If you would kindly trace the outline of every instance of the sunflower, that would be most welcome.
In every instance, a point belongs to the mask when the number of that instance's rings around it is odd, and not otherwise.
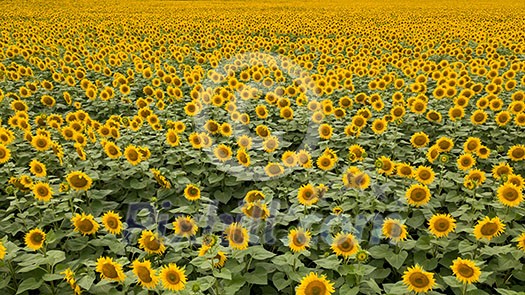
[[[306,150],[303,149],[298,152],[297,152],[296,156],[298,164],[300,165],[304,168],[310,168],[312,167],[311,154]]]
[[[384,156],[382,156],[378,159],[378,163],[382,166],[378,167],[380,168],[378,172],[381,174],[390,175],[394,172],[395,168],[396,167],[394,162],[389,158]]]
[[[427,152],[426,155],[427,160],[431,163],[435,163],[433,162],[439,157],[440,153],[439,147],[435,145],[434,145],[430,147]]]
[[[507,183],[510,183],[514,185],[520,190],[522,190],[525,186],[525,179],[519,174],[509,174],[507,178]]]
[[[200,189],[197,186],[193,184],[187,184],[184,190],[184,195],[187,200],[191,201],[195,201],[200,199],[201,195]]]
[[[464,259],[458,257],[458,258],[453,261],[451,268],[458,281],[465,284],[471,284],[478,281],[481,273],[480,268],[476,266],[472,260]]]
[[[252,139],[250,136],[246,135],[242,135],[238,138],[237,143],[239,146],[240,147],[246,150],[247,150],[251,149],[252,145]]]
[[[50,138],[44,135],[35,135],[37,136],[33,136],[31,140],[31,144],[36,150],[41,151],[47,151],[51,146],[51,142]]]
[[[213,267],[218,268],[223,268],[227,259],[226,253],[222,251],[218,251],[216,255],[212,258]]]
[[[300,252],[304,250],[309,247],[309,244],[311,239],[311,235],[310,231],[302,229],[303,228],[300,228],[296,229],[292,229],[288,234],[289,248],[294,252]]]
[[[25,236],[25,243],[27,247],[31,249],[36,251],[42,247],[46,239],[46,234],[41,230],[37,228],[30,230]]]
[[[276,150],[279,146],[279,141],[277,137],[273,136],[269,136],[265,138],[263,142],[263,148],[265,152],[270,153]]]
[[[256,190],[252,190],[248,192],[247,192],[244,199],[246,201],[244,202],[250,203],[265,199],[265,196],[263,192],[261,191]]]
[[[432,234],[439,238],[448,236],[448,234],[454,231],[456,227],[456,220],[449,214],[435,214],[430,218],[429,223],[429,229]]]
[[[190,237],[195,235],[198,229],[198,227],[192,217],[190,216],[182,217],[184,216],[178,216],[172,224],[175,231],[175,234],[181,236],[186,237]]]
[[[495,120],[498,126],[502,127],[508,124],[511,120],[512,119],[511,116],[510,112],[506,111],[501,111],[495,116]]]
[[[184,289],[186,284],[187,279],[185,275],[185,267],[180,267],[173,263],[171,263],[166,266],[163,266],[160,272],[160,277],[164,288],[171,291],[179,291]]]
[[[109,158],[113,159],[117,159],[122,156],[122,153],[120,149],[115,143],[108,141],[106,141],[103,147],[106,154]]]
[[[228,226],[228,227],[225,232],[227,236],[227,240],[229,241],[229,246],[234,249],[243,250],[248,248],[249,236],[249,234],[247,230],[239,224],[237,223],[233,223]]]
[[[470,153],[477,152],[481,145],[481,141],[479,138],[475,137],[469,137],[464,144],[463,147],[465,153]]]
[[[225,122],[223,123],[222,123],[219,130],[221,135],[225,137],[230,137],[233,133],[233,132],[232,128],[230,124],[226,122]]]
[[[333,250],[335,254],[339,256],[343,256],[345,259],[350,257],[350,256],[355,254],[360,249],[358,242],[355,237],[355,236],[349,233],[344,233],[340,232],[335,236],[331,245],[331,249]]]
[[[402,224],[400,220],[394,219],[386,218],[383,223],[382,228],[382,232],[385,237],[390,239],[395,242],[402,241],[400,240],[405,240],[407,237],[407,229],[406,225]]]
[[[99,227],[99,225],[94,219],[93,215],[89,214],[87,215],[84,213],[80,214],[76,213],[71,219],[72,224],[73,222],[74,228],[75,226],[74,231],[78,231],[84,235],[89,235],[94,234],[98,231]]]
[[[436,145],[438,148],[440,153],[441,152],[449,152],[453,147],[454,145],[453,140],[447,137],[441,137],[436,141]]]
[[[505,226],[498,217],[490,218],[487,216],[483,219],[478,221],[478,222],[474,228],[474,233],[475,237],[479,240],[484,238],[490,241],[491,239],[500,235],[504,232]]]
[[[231,159],[232,155],[232,151],[230,147],[224,144],[219,144],[214,150],[214,154],[217,159],[222,162],[225,162]]]
[[[135,166],[141,162],[142,160],[142,155],[139,150],[135,145],[129,145],[125,148],[124,153],[125,156],[127,161],[134,166]]]
[[[418,207],[427,204],[430,200],[430,192],[429,188],[425,185],[421,184],[413,184],[406,192],[405,196],[409,204]]]
[[[47,183],[42,182],[38,182],[33,185],[32,190],[34,195],[37,200],[46,202],[50,201],[52,197],[53,191],[49,184]]]
[[[420,166],[415,170],[414,174],[414,178],[419,182],[423,184],[429,185],[430,184],[434,181],[435,175],[434,170],[430,167],[424,166]]]
[[[143,230],[140,237],[138,241],[139,245],[139,248],[144,250],[149,254],[162,254],[166,249],[166,248],[162,241],[158,236],[158,235],[149,230]]]
[[[407,178],[411,178],[414,177],[414,170],[412,166],[410,164],[406,163],[398,163],[396,166],[397,175],[401,177]]]
[[[476,164],[476,160],[475,159],[472,155],[468,153],[469,154],[463,154],[458,157],[457,164],[459,170],[465,171],[469,169]]]
[[[516,238],[517,244],[518,249],[525,251],[525,232],[521,234]],[[0,255],[0,260],[1,258],[1,254]],[[0,251],[1,252],[1,248]]]
[[[0,164],[3,164],[10,160],[11,155],[11,152],[9,148],[0,143]]]
[[[4,246],[2,241],[0,241],[0,260],[3,260],[5,257],[7,250],[5,246]]]
[[[102,217],[102,222],[104,226],[104,227],[108,232],[113,234],[116,235],[121,233],[122,231],[123,224],[121,220],[121,218],[119,214],[114,212],[115,211],[107,211]]]
[[[319,136],[322,140],[323,139],[327,140],[331,138],[333,134],[333,128],[331,125],[324,123],[325,124],[321,124],[318,128]]]
[[[409,267],[404,273],[403,278],[403,283],[407,286],[408,290],[418,293],[425,293],[432,289],[435,286],[434,273],[424,271],[421,266],[417,264],[413,267]]]
[[[245,203],[241,209],[244,214],[249,217],[255,220],[265,220],[270,214],[266,204],[261,203],[260,201],[255,201],[257,202],[249,203]]]
[[[318,276],[316,273],[310,272],[307,276],[303,277],[299,285],[296,289],[296,295],[329,295],[334,293],[333,283],[326,279],[325,275]]]
[[[203,147],[203,142],[201,136],[197,133],[193,133],[189,135],[188,140],[194,149],[199,149]]]
[[[486,122],[488,115],[485,111],[481,110],[478,110],[474,111],[470,118],[471,121],[473,125],[481,125]]]
[[[263,125],[258,125],[257,127],[256,125],[255,131],[258,136],[262,138],[265,138],[271,135],[270,131],[267,126]]]
[[[132,266],[132,270],[141,286],[147,289],[152,289],[156,287],[159,281],[159,277],[156,272],[151,266],[151,262],[149,260],[139,261],[138,259],[133,261]]]
[[[354,188],[365,189],[369,187],[370,185],[370,179],[369,175],[361,171],[357,168],[357,167],[353,166],[347,169],[343,175],[342,180],[345,187],[350,188]]]
[[[359,161],[363,161],[366,156],[366,152],[364,148],[357,144],[356,144],[349,146],[349,151],[350,157],[352,162]]]
[[[523,197],[522,190],[514,184],[510,183],[507,182],[499,187],[497,190],[497,196],[500,202],[505,205],[511,207],[518,207],[523,200]]]
[[[110,257],[100,257],[97,260],[96,272],[100,273],[101,278],[112,281],[123,282],[126,276],[125,275],[120,264],[116,262]]]
[[[327,171],[333,169],[335,166],[336,162],[333,157],[329,156],[331,155],[323,154],[317,159],[316,163],[318,167],[322,170]]]
[[[525,159],[525,145],[514,145],[509,149],[507,154],[509,158],[513,161],[519,161]]]
[[[210,119],[205,123],[204,128],[211,134],[216,134],[220,132],[220,126],[218,122]]]
[[[381,134],[385,132],[388,126],[388,124],[386,120],[384,119],[375,119],[372,123],[372,127],[371,125],[372,131],[376,134]]]
[[[85,173],[81,171],[71,171],[66,177],[66,179],[70,187],[75,190],[80,191],[86,191],[91,187],[93,182],[91,178]]]
[[[280,175],[284,173],[284,168],[278,163],[269,162],[265,167],[264,170],[268,177],[275,177]]]
[[[239,148],[237,152],[237,153],[236,157],[239,164],[246,167],[249,167],[251,163],[250,156],[244,148]]]
[[[310,206],[317,203],[319,199],[317,192],[315,188],[312,184],[308,184],[304,185],[299,188],[297,196],[299,203],[305,206]]]
[[[169,146],[174,147],[178,146],[180,144],[180,140],[177,131],[174,129],[168,129],[168,131],[166,133],[166,142]]]
[[[500,179],[503,177],[507,177],[511,174],[513,173],[513,169],[510,165],[505,162],[501,162],[492,167],[492,174],[494,178],[499,180]]]
[[[413,134],[410,141],[413,147],[416,148],[421,148],[427,146],[429,142],[429,139],[427,134],[423,132],[417,132]]]

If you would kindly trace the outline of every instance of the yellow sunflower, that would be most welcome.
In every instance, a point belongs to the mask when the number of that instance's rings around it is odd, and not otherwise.
[[[162,238],[159,238],[157,234],[155,234],[150,230],[143,230],[140,237],[138,241],[139,245],[139,248],[144,250],[149,254],[163,254],[166,249],[166,248],[161,239]]]
[[[302,229],[303,228],[300,228],[296,229],[291,229],[288,235],[289,244],[288,245],[290,249],[294,252],[300,252],[304,250],[309,247],[309,244],[311,239],[311,235],[310,231]]]
[[[263,142],[263,148],[265,152],[270,153],[276,150],[279,146],[279,141],[277,137],[273,136],[269,136],[265,138]]]
[[[152,289],[156,287],[159,281],[159,277],[156,272],[151,266],[151,262],[149,260],[139,261],[138,259],[133,261],[132,266],[132,270],[141,286],[147,289]]]
[[[403,279],[403,283],[407,286],[408,290],[418,293],[425,293],[435,287],[434,273],[424,271],[422,267],[416,264],[416,265],[412,267],[408,267],[408,269],[404,272]]]
[[[51,146],[51,141],[49,137],[44,135],[37,135],[33,137],[32,136],[31,142],[32,146],[38,151],[47,151]]]
[[[142,155],[139,150],[135,145],[129,145],[125,148],[124,153],[125,156],[127,161],[134,166],[135,166],[140,163],[142,159]]]
[[[473,231],[475,236],[477,240],[486,239],[489,241],[493,238],[498,236],[504,232],[505,226],[498,217],[490,218],[487,216],[483,219],[478,221],[478,222],[475,226]]]
[[[182,217],[184,216],[178,216],[172,224],[175,231],[175,234],[181,236],[185,237],[189,237],[193,236],[197,233],[198,227],[192,217],[190,216]]]
[[[310,206],[317,203],[319,199],[318,196],[317,192],[315,188],[312,184],[307,184],[305,185],[304,185],[299,188],[297,196],[299,203],[305,206]]]
[[[325,275],[320,276],[315,273],[311,272],[306,276],[302,278],[299,285],[296,289],[296,295],[328,295],[333,294],[335,290],[334,291],[333,283],[326,279]]]
[[[495,179],[501,179],[502,177],[506,177],[511,174],[513,173],[513,169],[510,165],[505,162],[501,162],[492,167],[492,174]]]
[[[410,164],[406,163],[398,163],[396,166],[397,175],[404,178],[412,178],[414,175],[414,170],[413,168]]]
[[[5,246],[4,246],[2,241],[0,241],[0,260],[3,260],[4,259],[6,254],[7,254],[7,250]]]
[[[499,187],[497,191],[497,196],[500,202],[505,205],[510,207],[514,207],[519,206],[522,201],[523,201],[523,197],[522,190],[514,184],[510,183],[507,182]]]
[[[319,136],[322,140],[323,139],[327,140],[331,138],[333,134],[333,127],[328,124],[324,123],[325,124],[321,124],[318,128]]]
[[[402,224],[400,220],[394,219],[386,218],[383,223],[382,228],[382,232],[384,237],[388,238],[395,242],[401,241],[406,239],[408,234],[406,225]]]
[[[249,203],[245,203],[241,209],[242,211],[246,216],[255,220],[265,220],[270,214],[266,204],[259,202],[261,201],[255,201],[257,202]]]
[[[445,237],[455,230],[456,226],[456,220],[449,214],[435,214],[430,218],[429,223],[429,229],[431,233],[437,237]]]
[[[249,167],[251,163],[250,155],[247,152],[244,148],[239,148],[236,155],[237,160],[239,164],[245,167]]]
[[[431,194],[429,189],[426,185],[418,184],[414,184],[406,191],[405,196],[406,198],[408,203],[417,207],[427,204],[430,200]]]
[[[227,236],[227,240],[229,241],[229,246],[234,249],[243,250],[248,248],[249,236],[249,234],[247,230],[239,224],[237,223],[233,223],[228,226],[228,227],[225,232]]]
[[[252,190],[248,192],[247,192],[244,199],[246,201],[244,202],[250,203],[255,202],[259,200],[264,200],[265,198],[265,196],[263,192],[258,190]]]
[[[8,148],[2,144],[0,144],[0,164],[3,164],[10,160],[11,155],[11,152],[9,148]]]
[[[104,151],[109,158],[113,159],[117,159],[122,156],[122,153],[120,149],[115,143],[108,141],[106,141],[103,147],[104,149]]]
[[[458,258],[453,261],[451,268],[458,281],[465,284],[471,284],[478,281],[481,274],[480,268],[476,266],[472,260],[464,259],[458,257]]]
[[[441,137],[436,141],[436,145],[438,148],[439,152],[449,152],[453,147],[454,145],[453,140],[447,137]]]
[[[370,179],[369,175],[361,171],[356,167],[352,166],[347,169],[343,175],[342,180],[345,187],[352,188],[358,188],[363,190],[369,187],[370,185]]]
[[[463,154],[458,157],[457,162],[458,169],[463,170],[461,171],[466,171],[476,164],[476,161],[472,154],[468,153],[467,154]]]
[[[83,234],[84,235],[89,235],[93,234],[97,232],[99,228],[99,224],[95,221],[93,215],[89,214],[87,215],[84,213],[80,214],[76,213],[71,219],[71,221],[73,224],[75,228],[74,230],[79,232]]]
[[[225,162],[231,159],[232,155],[232,151],[230,147],[224,144],[219,144],[214,150],[214,154],[217,159],[222,162]]]
[[[510,148],[509,149],[507,154],[509,158],[513,161],[519,161],[525,159],[525,145],[515,145]]]
[[[187,281],[185,274],[185,267],[180,267],[173,263],[171,263],[166,266],[163,266],[160,272],[160,277],[164,288],[171,291],[180,291],[184,289]]]
[[[477,152],[479,148],[481,145],[481,141],[479,138],[475,137],[469,137],[465,143],[464,144],[463,149],[465,153],[472,153]]]
[[[281,159],[282,159],[283,164],[287,167],[295,167],[297,164],[297,156],[295,152],[291,151],[287,151],[285,152],[284,152]]]
[[[41,230],[37,228],[30,230],[25,236],[25,243],[27,247],[31,249],[36,251],[42,247],[46,239],[46,234]]]
[[[428,145],[429,141],[428,135],[424,132],[417,132],[413,134],[410,141],[413,147],[416,148],[420,148],[424,147]]]
[[[238,138],[237,143],[238,145],[246,150],[247,150],[251,149],[252,145],[252,139],[250,136],[246,135],[242,135]]]
[[[123,224],[121,220],[121,218],[119,214],[114,212],[115,211],[107,211],[102,217],[102,222],[104,226],[104,227],[108,232],[116,235],[121,233],[122,232]]]
[[[517,244],[518,249],[525,251],[525,232],[521,234],[516,238]],[[0,256],[1,258],[1,253]]]
[[[360,248],[357,240],[354,235],[348,233],[344,233],[340,232],[335,236],[331,245],[331,248],[337,256],[342,256],[346,259],[358,252]]]
[[[93,182],[91,178],[85,173],[81,171],[71,171],[66,177],[66,179],[70,187],[75,190],[80,191],[85,191],[89,189],[92,185]]]
[[[423,184],[429,185],[433,182],[435,177],[435,173],[431,167],[424,166],[420,166],[415,170],[414,174],[414,178],[419,182]]]
[[[120,264],[116,262],[110,257],[99,257],[97,261],[96,271],[100,274],[101,278],[112,281],[123,282],[126,276],[125,275]]]
[[[194,201],[199,200],[201,196],[201,193],[200,188],[193,184],[187,184],[184,190],[184,195],[186,199],[190,201]]]
[[[283,166],[278,163],[269,162],[265,167],[264,170],[267,176],[271,177],[275,177],[280,175],[284,173],[284,169]]]
[[[213,267],[218,268],[223,268],[227,259],[226,253],[222,251],[218,251],[216,255],[212,258]]]
[[[381,134],[385,132],[388,126],[388,124],[386,120],[384,119],[375,119],[372,123],[372,127],[371,125],[372,131],[376,134]]]
[[[29,167],[30,165],[30,172],[37,177],[44,177],[48,174],[47,173],[46,165],[35,159],[34,159],[30,162]],[[0,156],[1,159],[1,154]]]
[[[378,163],[382,166],[378,167],[380,171],[377,171],[381,174],[390,175],[394,172],[396,166],[394,162],[388,157],[384,156],[382,156],[378,159]]]
[[[52,197],[53,191],[49,184],[47,183],[42,182],[38,182],[33,185],[32,190],[34,195],[37,200],[46,202],[50,201]]]

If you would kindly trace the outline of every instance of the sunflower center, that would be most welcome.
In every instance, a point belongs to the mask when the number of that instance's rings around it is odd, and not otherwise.
[[[513,150],[512,155],[513,157],[517,158],[521,158],[525,156],[525,150],[523,149],[518,148],[518,149]]]
[[[304,192],[303,197],[306,200],[310,200],[314,198],[315,196],[314,192],[312,190],[308,190]]]
[[[128,156],[131,161],[137,161],[139,158],[139,154],[138,152],[134,150],[131,150],[128,152]]]
[[[437,231],[442,232],[443,232],[447,231],[450,226],[450,224],[448,220],[446,219],[440,219],[435,222],[434,227]]]
[[[352,240],[348,238],[345,237],[344,240],[339,240],[337,244],[338,248],[343,252],[347,252],[351,251],[354,247],[354,244]]]
[[[34,171],[37,173],[42,173],[43,171],[42,167],[40,165],[36,165],[35,167],[34,165]],[[0,154],[0,158],[2,156],[1,152]]]
[[[116,270],[115,266],[109,263],[105,263],[102,267],[102,272],[104,275],[105,276],[111,279],[117,278],[118,276],[117,270]]]
[[[231,237],[232,241],[236,243],[237,244],[242,244],[244,241],[244,236],[241,229],[237,228],[236,228],[234,229],[233,229]]]
[[[88,182],[87,179],[84,178],[80,176],[76,175],[75,175],[71,177],[70,181],[73,187],[81,188],[87,186]]]
[[[517,191],[511,188],[509,188],[505,190],[503,194],[504,198],[509,201],[514,201],[514,200],[518,199],[518,195]]]
[[[304,233],[297,233],[293,238],[293,244],[297,246],[301,246],[305,244],[307,240],[307,238]]]
[[[427,276],[426,277],[423,273],[417,272],[410,275],[409,280],[412,285],[418,288],[423,288],[428,286],[430,282]]]
[[[425,190],[418,188],[417,188],[412,192],[411,197],[411,199],[415,201],[421,201],[425,199],[426,195],[426,194]]]
[[[276,165],[273,165],[269,167],[269,172],[272,174],[279,174],[281,170],[280,171],[280,167]]]
[[[174,284],[174,285],[179,283],[180,282],[180,278],[178,274],[172,271],[173,272],[169,272],[166,276],[167,281],[168,280],[170,284]]]
[[[316,280],[317,281],[313,281],[308,284],[305,289],[305,294],[308,295],[323,295],[327,293],[327,290],[325,285],[321,282]]]
[[[93,224],[89,219],[83,219],[79,221],[78,227],[81,232],[86,233],[84,232],[89,232],[93,229],[94,225]]]
[[[137,275],[142,282],[148,283],[152,282],[152,280],[150,272],[148,268],[143,266],[140,266],[136,268],[136,271]]]
[[[188,233],[192,230],[193,226],[194,225],[190,224],[192,223],[185,220],[184,220],[179,223],[180,228],[183,233]]]
[[[161,245],[158,239],[156,238],[152,238],[154,239],[149,239],[146,243],[146,247],[151,250],[154,251],[159,250]]]
[[[481,227],[481,233],[486,236],[491,236],[495,234],[498,230],[498,228],[497,224],[490,222]]]
[[[402,232],[402,227],[397,224],[392,224],[389,229],[389,235],[395,238],[399,237],[400,236]]]
[[[463,264],[458,267],[458,271],[461,276],[468,278],[473,276],[474,274],[474,270],[470,266]]]
[[[116,220],[113,218],[109,218],[107,221],[107,223],[108,227],[113,229],[117,228],[117,224],[118,224]]]
[[[32,235],[31,236],[31,241],[35,244],[40,244],[43,240],[44,238],[42,234],[37,232]]]
[[[43,186],[42,186],[38,188],[37,191],[38,195],[43,196],[44,196],[48,195],[48,191],[49,192],[47,188]]]
[[[219,149],[218,152],[218,154],[220,158],[224,158],[228,156],[228,152],[224,149]]]
[[[417,145],[422,145],[426,143],[426,141],[424,137],[423,136],[419,136],[415,138],[414,141],[416,144]]]
[[[260,207],[256,206],[252,206],[248,212],[249,215],[254,218],[261,218],[263,215],[263,211]]]
[[[45,139],[39,139],[36,141],[36,145],[40,148],[43,148],[47,146],[47,140]]]
[[[427,171],[422,171],[419,173],[419,177],[424,180],[426,180],[430,178],[430,173]]]

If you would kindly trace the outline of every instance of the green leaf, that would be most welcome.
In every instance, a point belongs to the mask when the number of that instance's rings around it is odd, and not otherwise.
[[[77,281],[77,284],[82,288],[86,290],[89,290],[93,284],[93,283],[95,280],[95,273],[92,271],[88,271],[88,273],[86,274]]]
[[[396,269],[398,269],[401,267],[408,256],[408,254],[406,251],[402,251],[398,254],[389,255],[385,257],[388,262]]]
[[[46,274],[42,277],[44,281],[51,281],[60,280],[64,278],[64,276],[60,274]]]
[[[336,255],[331,255],[327,257],[322,259],[316,260],[315,263],[321,268],[328,269],[332,269],[334,270],[338,268],[340,264],[340,262]]]
[[[276,254],[266,250],[263,246],[255,246],[248,248],[247,252],[256,260],[263,260],[271,258],[275,256]]]
[[[282,290],[290,285],[290,281],[285,279],[285,274],[281,272],[275,272],[272,278],[272,282],[277,289],[277,290],[281,291]]]
[[[226,268],[222,268],[220,271],[215,269],[213,271],[213,275],[218,278],[222,278],[227,280],[231,280],[232,278],[232,274],[230,270]]]
[[[373,258],[378,259],[383,259],[387,256],[392,252],[387,244],[383,244],[382,245],[374,246],[368,249],[368,251]]]
[[[46,253],[48,261],[48,265],[49,264],[53,266],[65,260],[66,258],[65,252],[58,250],[51,250]]]
[[[246,273],[244,277],[248,283],[262,285],[266,285],[268,284],[267,279],[268,272],[262,267],[257,267],[254,271],[250,273]]]
[[[43,281],[44,280],[37,280],[37,279],[33,277],[23,280],[18,287],[17,293],[15,294],[19,294],[29,290],[33,290],[37,289],[42,285]]]

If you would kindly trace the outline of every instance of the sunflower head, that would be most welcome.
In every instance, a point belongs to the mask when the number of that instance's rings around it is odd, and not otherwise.
[[[411,291],[419,293],[425,293],[432,289],[435,285],[434,275],[433,273],[424,271],[417,263],[414,267],[410,267],[404,272],[403,279],[403,283],[408,286],[406,287]]]
[[[66,177],[66,179],[70,187],[71,188],[78,191],[85,191],[89,189],[92,185],[93,182],[91,178],[85,173],[81,171],[71,171]]]
[[[132,270],[141,286],[147,289],[152,289],[156,287],[159,281],[159,277],[156,272],[151,266],[151,261],[147,260],[142,261],[136,260],[132,264]]]
[[[107,280],[120,282],[124,281],[125,277],[126,277],[122,269],[122,266],[111,258],[107,257],[100,257],[97,261],[96,271],[100,274],[101,278]]]
[[[390,239],[394,242],[396,242],[401,241],[406,239],[408,234],[407,230],[406,225],[402,224],[400,220],[387,218],[388,219],[385,219],[383,223],[382,230],[383,236]]]
[[[175,229],[175,234],[181,236],[186,237],[190,237],[195,235],[198,229],[198,227],[195,222],[191,216],[178,216],[173,223],[174,231]]]
[[[166,249],[166,248],[161,239],[158,235],[149,230],[143,230],[140,237],[138,241],[139,243],[139,248],[140,248],[144,250],[149,254],[163,254]]]
[[[485,218],[479,221],[474,228],[474,234],[477,240],[484,239],[490,241],[491,239],[500,235],[504,232],[505,226],[498,217],[490,218],[487,215]]]
[[[296,295],[308,295],[313,294],[324,295],[328,295],[333,294],[335,290],[334,291],[333,283],[326,279],[326,276],[322,275],[320,276],[317,274],[312,272],[301,279],[299,286],[296,289]]]
[[[311,233],[308,231],[301,228],[297,228],[299,229],[291,229],[288,235],[289,245],[288,245],[293,252],[299,252],[305,250],[309,245],[311,238]]]
[[[163,287],[168,290],[173,291],[180,291],[184,289],[187,281],[187,279],[185,275],[185,271],[184,267],[180,267],[173,263],[163,266],[160,273],[160,277]]]
[[[357,240],[354,235],[348,233],[344,233],[340,232],[335,236],[331,245],[331,248],[337,256],[342,256],[346,259],[358,252],[360,248]]]
[[[121,218],[119,214],[114,212],[115,211],[107,211],[102,217],[102,222],[104,226],[105,229],[109,232],[116,235],[116,234],[120,234],[122,232],[123,224],[121,220]]]
[[[466,259],[458,258],[453,261],[451,268],[457,280],[465,284],[471,284],[478,281],[481,273],[480,268],[475,265],[474,261]]]
[[[429,229],[431,233],[437,237],[446,237],[450,233],[454,231],[456,227],[456,220],[449,214],[435,214],[430,218],[429,223]]]
[[[41,249],[46,239],[46,234],[41,230],[37,228],[30,230],[25,236],[25,243],[27,247],[33,250],[36,250]]]
[[[228,226],[228,227],[225,232],[231,248],[241,250],[248,248],[249,236],[249,234],[247,230],[239,224],[237,223],[233,223]]]

